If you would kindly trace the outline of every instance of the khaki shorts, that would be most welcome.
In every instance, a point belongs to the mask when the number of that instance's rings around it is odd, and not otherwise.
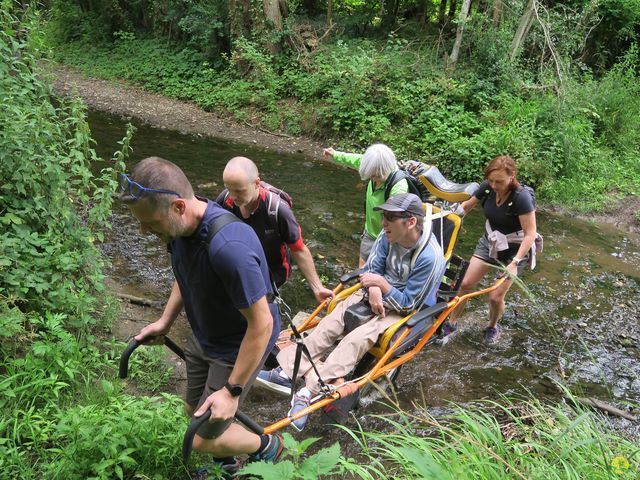
[[[490,264],[506,266],[511,262],[517,253],[520,245],[518,244],[510,244],[509,249],[498,252],[498,259],[494,259],[490,257],[490,246],[489,241],[486,235],[482,235],[477,244],[473,256],[477,257]],[[518,276],[522,275],[528,265],[528,261],[523,261],[518,266]],[[528,254],[523,258],[528,260],[530,254]]]
[[[195,410],[202,405],[208,396],[224,387],[233,369],[233,364],[207,356],[194,336],[192,334],[185,349],[185,359],[187,370],[187,384],[186,403]],[[225,421],[208,422],[199,429],[197,433],[204,438],[210,439],[220,437],[233,421],[233,418]],[[252,375],[245,386],[239,400],[239,405],[241,405],[252,385],[255,378],[262,367],[262,363]]]

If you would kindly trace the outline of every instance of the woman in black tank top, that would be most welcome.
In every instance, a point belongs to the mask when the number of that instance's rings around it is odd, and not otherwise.
[[[534,245],[537,234],[534,200],[529,190],[521,186],[516,177],[517,172],[514,160],[509,156],[500,156],[493,159],[485,169],[485,180],[479,187],[474,196],[461,204],[465,214],[481,202],[487,220],[485,228],[487,232],[480,239],[472,257],[461,286],[460,295],[473,291],[478,283],[489,271],[493,265],[503,266],[514,277],[523,272],[530,259],[530,251]],[[492,344],[498,340],[500,333],[498,322],[503,314],[505,306],[504,299],[514,280],[510,277],[498,288],[490,293],[489,323],[484,332],[485,343]],[[466,302],[462,302],[452,313],[448,322],[442,326],[443,344],[448,340],[457,329],[457,319],[462,312]],[[490,256],[491,239],[507,235],[508,247],[498,252],[496,259]]]

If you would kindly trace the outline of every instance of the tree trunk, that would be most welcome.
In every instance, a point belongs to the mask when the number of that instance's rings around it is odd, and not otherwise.
[[[383,7],[382,18],[382,25],[387,29],[392,29],[396,22],[396,18],[399,6],[400,0],[386,0],[382,2]]]
[[[493,5],[492,16],[493,27],[497,27],[502,23],[504,7],[502,0],[494,0]]]
[[[266,29],[265,33],[269,38],[271,31],[282,32],[283,19],[286,15],[286,3],[279,0],[263,0],[263,9],[266,21]],[[273,54],[280,52],[280,45],[277,43],[270,40],[267,40],[266,48]]]
[[[526,37],[534,19],[535,0],[529,0],[520,21],[515,35],[512,41],[510,57],[511,60],[514,60],[523,41]]]
[[[446,10],[447,0],[441,0],[439,8],[438,22],[441,27],[444,25],[445,19],[445,14]]]
[[[232,44],[239,38],[249,36],[252,29],[252,23],[250,9],[250,0],[229,0],[228,8],[230,40]]]
[[[470,6],[472,0],[464,0],[460,11],[456,34],[456,37],[452,51],[448,61],[448,66],[453,68],[457,62],[462,41],[462,37]]]
[[[263,0],[263,8],[266,20],[267,20],[267,25],[273,28],[277,31],[282,31],[282,26],[283,16],[281,11],[280,0]]]
[[[333,0],[327,0],[327,28],[331,28],[333,24]]]

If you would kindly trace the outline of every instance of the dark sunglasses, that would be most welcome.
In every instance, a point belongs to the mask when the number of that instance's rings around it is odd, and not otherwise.
[[[158,193],[175,195],[180,198],[182,198],[181,195],[174,191],[162,189],[154,189],[145,187],[134,181],[130,179],[127,174],[122,173],[120,176],[119,190],[121,194],[126,194],[137,200],[141,198],[146,192],[151,193]]]
[[[384,213],[383,211],[383,216],[387,221],[392,222],[399,219],[406,219],[411,217],[411,215],[404,213],[393,213],[385,211]]]

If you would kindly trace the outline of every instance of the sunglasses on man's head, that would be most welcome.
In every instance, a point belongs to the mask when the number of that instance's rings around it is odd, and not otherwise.
[[[387,221],[392,222],[399,219],[406,219],[411,217],[411,215],[406,213],[396,213],[384,211],[383,216]]]
[[[121,194],[126,194],[137,200],[141,198],[146,193],[158,193],[175,195],[181,199],[181,195],[174,191],[162,189],[154,189],[145,187],[130,179],[127,174],[122,173],[120,176],[119,190]]]

